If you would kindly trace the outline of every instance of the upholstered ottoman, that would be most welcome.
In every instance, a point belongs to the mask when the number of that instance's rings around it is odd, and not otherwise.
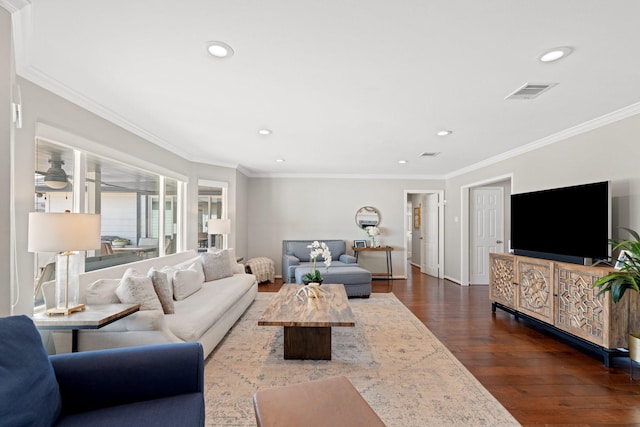
[[[368,298],[371,293],[371,273],[363,268],[355,266],[343,267],[330,267],[328,270],[323,266],[318,268],[321,273],[323,279],[323,283],[328,283],[343,284],[345,288],[348,297],[361,297]],[[302,277],[311,271],[309,267],[298,267],[295,271],[295,275],[296,283],[303,283]]]

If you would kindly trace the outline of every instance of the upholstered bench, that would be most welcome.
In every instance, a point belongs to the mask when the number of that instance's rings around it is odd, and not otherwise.
[[[363,268],[355,266],[347,267],[331,267],[327,270],[323,267],[318,268],[322,276],[324,283],[328,283],[343,284],[345,288],[348,297],[361,297],[368,298],[371,293],[371,273]],[[308,267],[298,267],[295,271],[295,275],[296,283],[303,283],[302,277],[306,274],[312,270]]]
[[[253,403],[258,427],[287,426],[299,426],[312,427],[317,426],[350,427],[354,426],[385,427],[384,423],[345,376],[262,390],[255,393]]]

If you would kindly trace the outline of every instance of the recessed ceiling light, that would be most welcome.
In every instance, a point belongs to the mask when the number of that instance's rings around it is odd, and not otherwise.
[[[398,163],[401,164],[407,164],[408,162],[408,160],[399,160]]]
[[[276,162],[279,163],[283,163],[286,161],[283,159],[276,159]]]
[[[544,63],[552,62],[556,61],[569,55],[572,53],[573,49],[569,47],[557,47],[559,48],[554,48],[546,52],[539,58],[541,62],[546,62]]]
[[[269,129],[261,129],[257,132],[261,135],[268,135],[272,134],[272,131]]]
[[[219,41],[211,41],[206,43],[207,51],[213,56],[220,59],[226,58],[230,58],[234,53],[233,49],[227,44],[223,42]]]
[[[440,130],[442,131],[438,131],[437,134],[439,136],[447,136],[453,133],[453,131],[449,130]]]

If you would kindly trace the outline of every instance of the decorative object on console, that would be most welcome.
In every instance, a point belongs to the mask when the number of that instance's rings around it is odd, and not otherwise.
[[[365,229],[369,238],[370,238],[370,246],[373,248],[378,247],[380,246],[378,241],[377,240],[377,236],[381,235],[380,234],[380,229],[376,226],[370,226]]]
[[[362,248],[366,247],[366,240],[354,240],[354,248]]]
[[[315,241],[306,247],[312,250],[310,252],[310,258],[312,263],[310,272],[303,276],[303,280],[305,284],[314,283],[321,284],[323,280],[320,271],[316,268],[317,258],[319,256],[323,256],[325,266],[327,271],[331,264],[331,253],[326,243],[322,242]]]
[[[229,234],[231,230],[231,223],[229,219],[224,219],[214,218],[208,220],[207,226],[209,235],[214,235],[214,246],[218,248],[218,242],[215,236],[219,235],[223,236]],[[219,246],[220,250],[223,248],[222,241]]]
[[[78,304],[79,292],[79,285],[78,278],[83,266],[84,256],[73,251],[82,251],[101,248],[100,231],[101,222],[100,215],[90,214],[71,213],[67,211],[63,213],[51,213],[33,212],[29,214],[28,252],[64,252],[56,257],[56,280],[55,295],[56,307],[48,310],[47,314],[62,314],[67,315],[75,311],[84,310],[84,304]]]

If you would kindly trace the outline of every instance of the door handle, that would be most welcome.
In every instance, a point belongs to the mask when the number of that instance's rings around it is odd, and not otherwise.
[[[497,244],[501,244],[504,242],[501,240],[497,240],[496,242]]]

